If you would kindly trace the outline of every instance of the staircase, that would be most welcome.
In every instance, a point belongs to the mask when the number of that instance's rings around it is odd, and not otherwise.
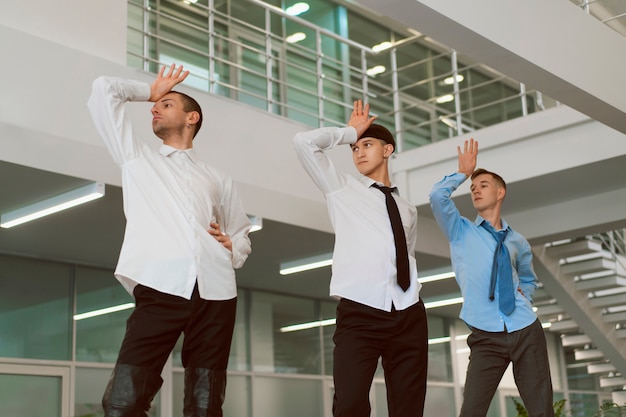
[[[614,392],[613,398],[622,398],[626,389],[626,258],[624,250],[624,231],[616,231],[574,240],[568,240],[533,247],[536,274],[542,285],[534,300],[538,315],[543,323],[550,323],[548,330],[560,334],[563,346],[574,350],[575,360],[586,363],[588,373],[598,377],[600,387]]]

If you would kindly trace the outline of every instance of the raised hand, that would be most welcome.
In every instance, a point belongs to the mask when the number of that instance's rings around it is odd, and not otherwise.
[[[362,100],[358,100],[354,102],[353,112],[352,111],[348,125],[355,128],[357,132],[357,137],[358,139],[377,118],[376,116],[369,117],[369,111],[370,107],[368,103],[364,105]]]
[[[458,172],[466,175],[466,177],[470,177],[476,168],[478,151],[478,142],[472,138],[468,141],[467,139],[464,143],[464,147],[462,151],[460,146],[457,146],[458,160]]]
[[[183,72],[183,67],[182,65],[177,68],[174,62],[169,68],[169,70],[166,74],[166,66],[162,67],[157,77],[150,86],[151,94],[149,101],[151,102],[155,102],[172,90],[174,86],[182,82],[189,75],[189,71]]]

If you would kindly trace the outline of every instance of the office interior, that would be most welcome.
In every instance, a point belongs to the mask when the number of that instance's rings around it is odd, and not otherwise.
[[[328,417],[332,415],[332,338],[336,302],[328,297],[330,266],[282,276],[280,268],[308,259],[326,259],[333,249],[333,234],[324,199],[300,166],[291,144],[295,132],[323,126],[343,126],[355,99],[366,99],[381,122],[396,134],[399,148],[390,166],[401,193],[419,209],[417,258],[429,320],[429,374],[425,415],[458,416],[468,358],[467,326],[458,319],[461,295],[451,274],[448,245],[434,221],[428,203],[428,190],[443,176],[456,170],[456,146],[472,136],[480,142],[479,165],[502,174],[509,187],[502,217],[531,242],[540,287],[534,300],[547,337],[555,400],[565,399],[572,416],[592,416],[605,402],[626,403],[626,259],[624,249],[626,222],[626,96],[620,87],[626,62],[626,6],[619,1],[475,2],[424,0],[311,0],[306,3],[294,0],[96,0],[88,2],[34,0],[4,4],[0,16],[1,89],[0,112],[0,215],[90,184],[103,184],[104,197],[0,232],[0,414],[8,416],[67,417],[103,416],[99,401],[112,370],[133,301],[113,276],[125,225],[120,174],[94,129],[86,104],[94,78],[104,74],[150,82],[162,65],[182,64],[192,72],[180,89],[198,99],[205,114],[204,126],[194,145],[202,159],[233,176],[250,218],[262,228],[250,234],[254,251],[237,275],[239,301],[224,413],[228,417]],[[152,417],[181,415],[183,378],[179,342],[163,372],[164,384],[149,412]],[[518,415],[511,398],[520,399],[509,369],[490,406],[489,417]],[[127,105],[136,134],[158,147],[149,123],[149,102]],[[384,378],[379,366],[370,393],[373,417],[387,417]],[[330,152],[334,162],[345,171],[356,173],[348,150],[340,148]],[[454,196],[462,215],[474,216],[466,184]],[[116,311],[85,317],[113,306]]]

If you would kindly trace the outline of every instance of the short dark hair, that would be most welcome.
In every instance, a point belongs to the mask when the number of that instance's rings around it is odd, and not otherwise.
[[[194,111],[199,114],[199,121],[195,124],[195,128],[193,137],[195,137],[200,129],[203,121],[203,116],[201,108],[199,104],[195,99],[188,95],[184,93],[176,91],[172,91],[172,93],[176,93],[181,97],[183,105],[183,110],[188,113]]]
[[[392,133],[388,129],[381,125],[377,124],[371,124],[363,133],[359,138],[370,137],[378,139],[383,141],[388,144],[391,144],[394,148],[394,152],[396,149],[396,142]]]
[[[473,172],[471,176],[471,180],[480,175],[487,174],[487,175],[491,175],[500,186],[506,190],[506,184],[503,178],[499,175],[495,173],[482,168],[478,168]]]

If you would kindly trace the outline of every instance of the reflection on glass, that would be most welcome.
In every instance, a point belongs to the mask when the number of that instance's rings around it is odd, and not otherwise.
[[[61,417],[61,377],[45,376],[19,375],[0,374],[0,416],[17,416]]]
[[[0,289],[0,357],[40,359],[69,360],[71,351],[71,266],[31,259],[0,255]]]
[[[125,331],[127,319],[133,310],[128,309],[112,313],[88,318],[76,321],[76,361],[114,363],[116,359]],[[111,270],[83,267],[76,267],[77,302],[76,313],[80,314],[110,307],[134,302],[134,300],[115,278]]]
[[[252,292],[251,296],[250,311],[250,333],[251,345],[255,347],[252,351],[252,367],[253,371],[285,373],[320,374],[321,369],[320,346],[320,327],[282,333],[281,327],[320,320],[314,309],[316,304],[313,300],[305,300],[301,298],[256,292]]]
[[[260,414],[264,416],[281,417],[319,417],[324,415],[322,395],[322,384],[321,380],[314,380],[295,378],[282,378],[260,377],[254,377],[253,384],[254,397],[253,410],[263,410]]]

